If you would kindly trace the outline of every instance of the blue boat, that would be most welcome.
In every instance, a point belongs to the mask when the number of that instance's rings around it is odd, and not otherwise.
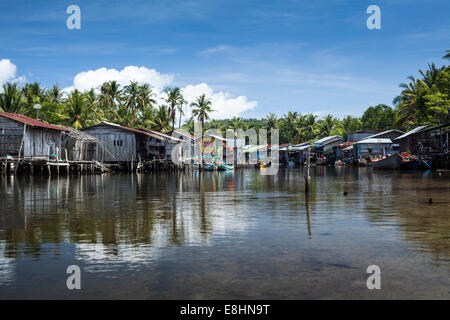
[[[234,169],[233,165],[229,165],[222,163],[220,164],[219,165],[218,170],[223,171],[227,171],[234,170]]]
[[[218,165],[216,164],[205,164],[203,168],[204,170],[209,171],[214,171],[218,170]]]

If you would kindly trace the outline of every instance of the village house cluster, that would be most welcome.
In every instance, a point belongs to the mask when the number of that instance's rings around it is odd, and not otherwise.
[[[33,174],[37,171],[50,174],[64,172],[107,172],[113,170],[143,171],[168,170],[191,168],[195,162],[194,153],[194,143],[198,141],[196,137],[181,131],[175,131],[170,135],[143,128],[135,129],[104,121],[81,130],[50,124],[19,114],[0,112],[0,151],[1,171],[6,172],[19,171]],[[369,129],[347,133],[344,137],[335,135],[295,145],[291,144],[279,145],[279,166],[298,166],[306,164],[309,154],[312,165],[371,165],[382,168],[429,169],[449,168],[448,153],[448,138],[450,123],[437,126],[420,126],[406,133],[395,129],[384,131]],[[208,161],[208,155],[202,161],[210,162],[229,163],[227,156],[232,155],[233,166],[242,166],[242,158],[247,165],[261,167],[270,165],[272,145],[249,145],[245,138],[227,139],[211,134],[202,138],[202,153],[207,153],[213,160]],[[174,147],[182,143],[190,149],[182,155],[181,164],[172,157]],[[217,145],[222,146],[217,150]]]

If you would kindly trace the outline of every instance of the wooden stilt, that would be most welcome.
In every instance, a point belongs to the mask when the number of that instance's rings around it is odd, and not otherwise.
[[[305,193],[309,193],[310,179],[310,148],[308,148],[307,151],[307,158],[306,169],[306,173],[304,179],[305,177]]]

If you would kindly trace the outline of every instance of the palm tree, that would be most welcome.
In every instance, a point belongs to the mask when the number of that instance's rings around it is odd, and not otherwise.
[[[277,127],[277,120],[278,122],[276,115],[272,113],[270,113],[266,118],[266,124],[267,130],[276,129]]]
[[[107,82],[104,82],[100,88],[100,102],[102,106],[102,108],[109,110],[115,110],[116,108],[116,104],[120,98],[121,91],[120,89],[120,85],[116,82],[118,81],[111,81]]]
[[[177,104],[177,109],[179,113],[179,128],[181,128],[181,117],[186,114],[185,113],[183,109],[183,105],[188,103],[187,102],[187,101],[182,98],[183,99],[180,99],[178,106]]]
[[[317,133],[317,129],[315,119],[316,121],[317,116],[312,114],[307,114],[304,119],[304,123],[302,128],[300,129],[305,140],[309,140],[313,139],[316,135]]]
[[[321,119],[320,128],[320,135],[323,136],[329,136],[334,127],[334,119],[331,114],[328,114],[322,121]]]
[[[130,125],[133,126],[136,124],[139,109],[141,106],[139,102],[140,96],[140,88],[139,84],[135,81],[130,81],[130,84],[124,87],[125,99],[125,107],[127,108],[127,112],[130,117],[131,115],[131,121]]]
[[[89,113],[89,108],[90,106],[84,94],[80,93],[78,89],[75,89],[70,95],[67,100],[65,111],[65,124],[73,127],[76,129],[82,128],[84,125],[87,118],[88,120],[90,116]]]
[[[153,117],[154,118],[150,120],[148,124],[151,129],[165,133],[170,131],[171,130],[170,123],[171,119],[169,111],[169,108],[165,105],[160,105],[156,111]]]
[[[177,106],[179,105],[181,101],[184,101],[181,91],[181,89],[177,87],[173,88],[167,88],[163,91],[165,92],[167,96],[165,100],[169,105],[169,112],[172,122],[172,127],[175,128],[175,122]]]
[[[196,101],[191,103],[191,107],[193,107],[192,114],[197,117],[197,119],[201,121],[202,127],[203,129],[205,120],[209,120],[209,114],[207,113],[213,112],[212,107],[212,103],[210,99],[206,98],[205,94],[199,96]]]
[[[446,50],[446,53],[443,57],[443,59],[449,59],[450,61],[450,50]]]
[[[23,93],[22,89],[15,83],[6,83],[2,85],[3,93],[0,93],[0,110],[6,112],[15,113],[19,113],[25,108],[26,100]]]
[[[48,90],[47,92],[47,96],[50,98],[51,102],[56,103],[58,104],[63,102],[63,93],[61,89],[57,84],[53,85],[52,89]]]
[[[138,109],[142,111],[146,109],[147,108],[153,108],[153,104],[155,104],[156,100],[152,98],[154,94],[149,84],[145,83],[139,87],[138,105]]]

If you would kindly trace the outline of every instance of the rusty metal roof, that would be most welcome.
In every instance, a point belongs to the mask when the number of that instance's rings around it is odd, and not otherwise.
[[[18,122],[28,125],[28,126],[37,127],[54,130],[63,131],[67,131],[67,129],[63,127],[49,124],[29,117],[24,115],[12,113],[4,112],[0,112],[0,116],[11,119]]]

